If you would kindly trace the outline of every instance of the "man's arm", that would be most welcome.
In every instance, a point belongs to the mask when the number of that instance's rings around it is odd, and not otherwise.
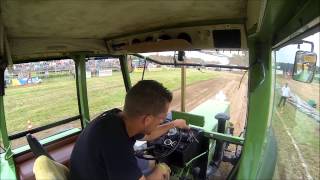
[[[176,119],[178,120],[171,121],[171,122],[160,125],[155,130],[150,133],[152,134],[146,135],[144,136],[143,140],[147,141],[151,141],[156,139],[158,138],[169,131],[169,129],[176,127],[178,128],[185,129],[189,129],[189,126],[187,125],[185,120],[181,119]]]

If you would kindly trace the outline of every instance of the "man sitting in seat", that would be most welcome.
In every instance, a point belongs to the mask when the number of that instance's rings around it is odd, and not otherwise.
[[[85,179],[119,179],[123,180],[130,179],[137,179],[141,180],[148,179],[168,179],[170,175],[170,170],[167,166],[157,165],[149,175],[143,175],[137,163],[134,153],[133,146],[136,139],[152,140],[159,137],[173,127],[184,128],[189,128],[184,120],[176,120],[166,124],[160,125],[166,118],[170,104],[172,100],[172,93],[156,81],[150,80],[144,80],[139,82],[129,90],[125,98],[124,110],[114,109],[105,112],[92,121],[81,133],[76,143],[71,156],[71,163],[70,167],[71,179],[75,179],[80,180]]]

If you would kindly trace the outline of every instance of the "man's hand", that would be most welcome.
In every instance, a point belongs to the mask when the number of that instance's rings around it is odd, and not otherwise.
[[[181,129],[187,129],[191,128],[189,127],[184,119],[177,119],[171,122],[175,125],[173,126]]]
[[[150,175],[145,178],[145,179],[150,180],[169,180],[170,178],[171,169],[164,163],[160,163],[158,164],[157,164],[153,171]]]
[[[182,129],[187,129],[191,128],[187,125],[185,120],[181,119],[176,119],[176,120],[169,122],[171,123],[166,123],[159,126],[153,131],[152,130],[151,134],[147,135],[144,136],[143,140],[148,141],[152,141],[158,138],[169,131],[169,129],[173,128],[174,127]]]

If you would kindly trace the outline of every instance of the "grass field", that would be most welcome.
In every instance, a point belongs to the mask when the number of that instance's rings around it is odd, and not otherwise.
[[[36,127],[79,114],[77,104],[75,79],[71,76],[66,76],[58,78],[52,78],[48,80],[44,79],[42,83],[37,85],[9,87],[6,90],[6,94],[4,99],[5,103],[5,107],[7,127],[9,134],[13,134],[27,129],[27,121],[30,120],[33,126]],[[88,96],[90,113],[91,117],[107,109],[123,106],[125,91],[121,73],[115,71],[111,77],[95,77],[87,79]],[[161,71],[147,72],[146,71],[144,79],[154,79],[159,81],[165,85],[168,89],[173,90],[180,88],[180,69],[165,69]],[[201,72],[194,69],[187,69],[187,84],[189,84],[218,77],[220,73],[209,71]],[[132,84],[134,84],[141,79],[142,73],[130,73]]]
[[[278,157],[277,162],[276,171],[274,175],[274,179],[307,179],[307,172],[315,179],[319,179],[320,177],[319,173],[320,167],[320,140],[320,132],[319,123],[314,120],[298,110],[290,104],[289,103],[283,108],[275,107],[273,117],[272,126],[274,130],[278,145]],[[279,101],[279,96],[277,93],[275,100],[276,105]],[[303,162],[307,165],[304,167]]]

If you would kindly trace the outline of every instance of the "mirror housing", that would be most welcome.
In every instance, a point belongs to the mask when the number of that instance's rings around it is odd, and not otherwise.
[[[292,78],[297,81],[311,83],[315,74],[316,69],[317,55],[316,53],[307,51],[300,51],[300,50],[296,52],[295,58],[294,67],[292,75]]]

